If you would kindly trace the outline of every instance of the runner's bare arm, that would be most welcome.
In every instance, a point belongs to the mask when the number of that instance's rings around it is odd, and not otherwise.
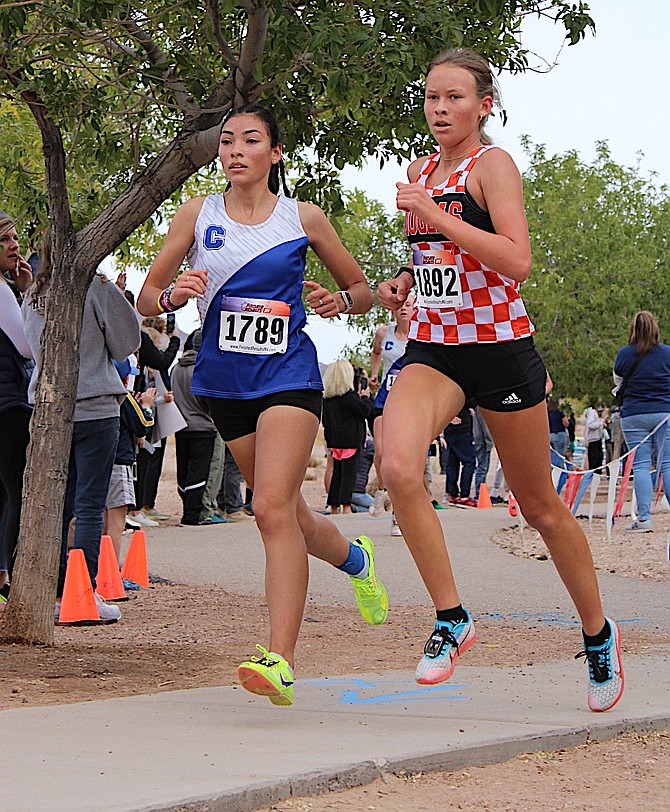
[[[195,224],[204,199],[200,197],[185,202],[177,211],[170,226],[165,240],[149,271],[137,300],[137,309],[143,316],[159,315],[162,311],[158,304],[158,299],[163,290],[173,282],[194,240]],[[186,274],[180,275],[169,298],[175,306],[182,306],[190,298],[205,293],[207,272],[203,270],[192,269]]]
[[[340,289],[348,292],[353,300],[353,307],[348,311],[354,314],[366,313],[373,305],[373,295],[366,279],[357,262],[342,243],[337,233],[321,209],[317,205],[306,203],[299,203],[299,212],[302,224],[313,250],[326,267]],[[345,303],[340,296],[334,295],[315,283],[305,283],[312,289],[306,299],[321,316],[334,316],[345,310]],[[320,309],[319,300],[323,302],[327,310]]]
[[[379,372],[382,365],[382,345],[388,329],[388,325],[384,324],[379,326],[375,333],[370,361],[371,375],[369,382],[370,386],[375,387],[379,384],[378,377]]]

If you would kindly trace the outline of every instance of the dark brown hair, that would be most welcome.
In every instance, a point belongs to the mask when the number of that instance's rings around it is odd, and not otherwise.
[[[271,111],[257,104],[248,104],[234,108],[224,117],[221,128],[231,119],[237,115],[246,114],[253,115],[259,118],[264,124],[268,133],[273,148],[281,145],[279,126],[276,118]],[[285,165],[283,157],[271,167],[268,179],[268,188],[274,194],[278,193],[280,186],[280,179],[285,196],[291,197],[285,179]]]
[[[634,317],[629,330],[629,344],[636,344],[636,355],[646,355],[660,343],[660,331],[658,323],[655,317],[649,311],[639,311]]]

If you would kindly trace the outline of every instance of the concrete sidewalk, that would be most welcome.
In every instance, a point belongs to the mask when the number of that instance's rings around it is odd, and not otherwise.
[[[583,666],[572,662],[513,668],[476,668],[460,665],[452,682],[438,686],[418,686],[409,672],[395,672],[298,681],[295,707],[275,708],[264,698],[254,697],[235,687],[199,689],[54,707],[9,710],[2,714],[3,752],[3,804],[14,812],[133,812],[140,810],[236,811],[267,805],[286,797],[369,782],[382,771],[450,769],[508,759],[518,753],[575,746],[590,738],[605,739],[633,729],[639,732],[670,727],[670,682],[667,663],[662,657],[634,657],[626,662],[628,687],[622,703],[607,714],[593,714],[586,709]]]
[[[626,657],[626,692],[620,704],[607,714],[592,714],[586,706],[586,666],[573,660],[509,668],[468,667],[466,654],[450,682],[436,686],[417,686],[412,673],[390,671],[297,681],[294,707],[278,708],[236,686],[190,690],[41,708],[18,708],[0,713],[4,746],[2,755],[3,803],[14,812],[137,812],[141,810],[239,811],[267,805],[290,795],[366,783],[385,770],[449,769],[511,758],[516,753],[577,745],[589,737],[603,739],[634,729],[640,732],[670,727],[670,666],[663,651],[656,655]],[[488,542],[491,532],[511,522],[505,510],[440,512],[464,600],[474,613],[512,619],[574,624],[577,647],[580,625],[551,563],[513,557]],[[254,522],[209,527],[160,529],[146,533],[151,573],[186,583],[215,583],[232,592],[263,594],[263,550]],[[431,614],[425,593],[402,539],[388,537],[389,520],[361,515],[334,517],[347,536],[366,533],[376,540],[378,566],[391,595],[391,605],[425,605],[428,618]],[[604,574],[600,578],[608,613],[625,626],[635,624],[670,633],[667,585]],[[319,604],[351,600],[350,584],[322,562],[313,562],[309,600]]]

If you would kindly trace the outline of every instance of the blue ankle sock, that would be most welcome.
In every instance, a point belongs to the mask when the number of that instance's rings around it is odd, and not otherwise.
[[[348,556],[344,563],[336,567],[353,577],[366,578],[369,568],[369,563],[367,555],[364,549],[360,546],[350,542]]]

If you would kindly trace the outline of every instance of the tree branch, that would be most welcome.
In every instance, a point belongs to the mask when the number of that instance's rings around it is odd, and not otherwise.
[[[45,105],[34,91],[20,89],[24,77],[9,70],[6,59],[1,58],[0,66],[11,84],[15,87],[30,110],[41,133],[48,193],[50,219],[54,227],[54,251],[64,251],[66,245],[71,239],[73,231],[72,217],[67,188],[66,175],[66,158],[62,135],[59,127],[49,116]]]
[[[242,45],[239,62],[239,67],[235,73],[235,85],[236,91],[235,106],[255,101],[258,97],[258,84],[254,78],[254,69],[263,52],[268,30],[269,14],[269,9],[258,5],[254,0],[243,0],[239,3],[248,13],[248,23],[247,34]]]
[[[206,5],[206,12],[211,25],[213,34],[221,50],[222,55],[229,67],[233,70],[238,69],[238,62],[235,54],[223,35],[218,4],[218,0],[207,0]]]
[[[161,78],[171,92],[179,109],[186,115],[191,115],[200,108],[197,103],[183,82],[177,79],[175,72],[169,65],[168,58],[150,36],[131,18],[127,17],[118,21],[129,35],[139,43],[151,64],[165,69]]]
[[[137,175],[122,194],[77,235],[77,246],[87,254],[87,264],[95,267],[118,247],[128,235],[151,216],[163,202],[173,194],[185,180],[216,157],[219,137],[219,125],[225,111],[230,109],[235,93],[234,83],[231,77],[215,89],[210,96],[211,109],[204,110],[188,124],[188,128],[170,143],[141,173]]]

